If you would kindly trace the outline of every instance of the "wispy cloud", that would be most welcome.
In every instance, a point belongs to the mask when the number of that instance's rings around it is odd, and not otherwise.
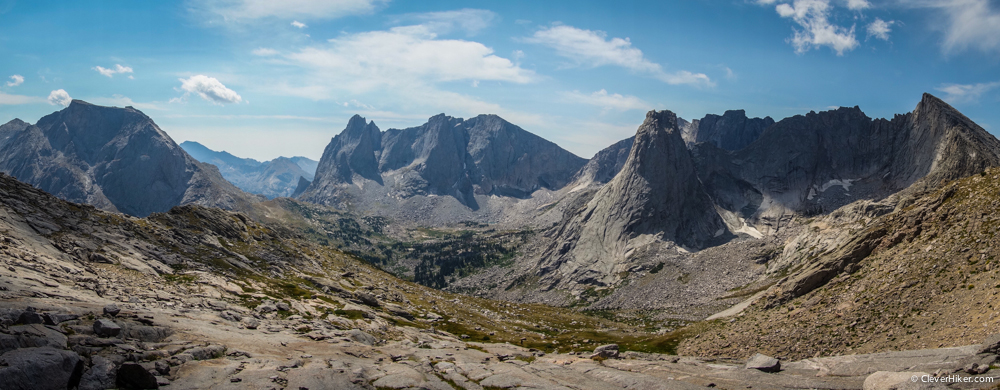
[[[119,64],[115,64],[112,68],[105,68],[100,66],[96,66],[92,69],[105,76],[111,78],[116,74],[123,74],[127,73],[129,74],[133,73],[133,68]],[[133,76],[129,76],[130,78]]]
[[[938,24],[932,27],[943,31],[944,39],[941,47],[945,53],[952,53],[972,49],[988,53],[1000,53],[1000,10],[995,2],[987,0],[899,0],[902,4],[912,7],[934,9],[933,17]]]
[[[254,49],[252,52],[253,55],[266,57],[269,56],[274,56],[280,54],[277,50],[269,48],[265,48],[261,47],[261,48]]]
[[[12,81],[5,82],[8,87],[13,87],[21,85],[24,81],[24,77],[16,74],[9,77]]]
[[[462,31],[471,36],[490,26],[499,15],[491,11],[482,9],[459,9],[461,10],[408,14],[400,15],[392,18],[392,24],[398,25],[407,24],[419,24],[433,33],[441,35],[450,33],[457,30]]]
[[[672,72],[665,71],[661,65],[646,59],[642,51],[634,47],[628,38],[622,38],[614,37],[609,39],[605,31],[587,30],[565,25],[556,25],[536,31],[533,36],[525,39],[526,42],[544,45],[554,49],[558,55],[571,60],[578,66],[585,66],[596,67],[608,65],[618,66],[653,77],[669,84],[685,84],[711,86],[715,85],[708,76],[702,73],[695,73],[683,70]]]
[[[652,106],[636,96],[623,95],[615,93],[610,94],[604,89],[600,90],[589,94],[582,93],[578,91],[567,92],[561,93],[568,101],[578,103],[599,107],[605,110],[615,110],[619,111],[638,110],[647,110]]]
[[[27,104],[42,103],[46,102],[46,99],[38,97],[32,96],[17,95],[13,94],[7,94],[0,91],[0,105],[18,105]]]
[[[104,97],[86,98],[88,102],[100,105],[111,106],[118,106],[123,107],[130,106],[142,110],[165,110],[165,108],[155,103],[147,103],[135,102],[129,97],[118,94],[114,94],[111,98]]]
[[[307,25],[303,23],[296,20],[291,22],[291,25],[294,27],[301,29],[308,27]]]
[[[186,79],[179,79],[182,83],[180,89],[186,92],[181,99],[185,99],[190,94],[196,94],[202,98],[215,104],[238,103],[244,101],[239,94],[223,85],[218,79],[203,75],[196,75]]]
[[[287,20],[328,20],[351,15],[368,14],[388,3],[388,0],[288,0],[281,1],[266,0],[193,0],[188,3],[190,12],[198,17],[211,20],[220,20],[224,22],[244,22],[270,18],[275,18]]]
[[[944,99],[950,102],[965,102],[976,101],[984,94],[996,88],[1000,87],[1000,81],[995,82],[971,84],[944,84],[936,89],[946,94]]]
[[[67,106],[71,103],[72,99],[68,93],[63,89],[56,90],[52,90],[48,97],[47,100],[51,105]]]

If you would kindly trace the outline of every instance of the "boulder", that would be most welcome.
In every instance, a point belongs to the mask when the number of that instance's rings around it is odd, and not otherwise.
[[[233,322],[239,322],[242,320],[242,316],[238,313],[232,311],[226,310],[227,311],[222,311],[219,315],[222,319]]]
[[[260,323],[256,318],[251,317],[247,317],[243,319],[243,325],[248,329],[256,329],[259,327]]]
[[[615,358],[619,356],[619,345],[615,344],[609,344],[607,345],[603,345],[595,348],[593,355],[591,355],[591,358],[599,357],[605,359],[611,358]]]
[[[289,311],[292,309],[291,308],[288,303],[282,302],[278,302],[276,305],[277,310],[282,311]]]
[[[757,353],[746,362],[745,369],[756,369],[765,372],[776,372],[780,371],[780,362],[778,359]]]
[[[255,309],[260,313],[265,314],[273,312],[278,310],[275,306],[275,305],[269,303],[265,303],[260,305]]]
[[[124,389],[159,389],[156,377],[141,365],[136,363],[123,363],[117,373],[116,383],[119,388]]]
[[[984,341],[978,353],[988,353],[996,355],[1000,353],[1000,334],[995,334],[987,337]]]
[[[118,335],[121,331],[121,327],[112,321],[105,319],[99,319],[94,322],[93,328],[95,333],[96,334],[101,337],[114,337]]]
[[[173,334],[173,330],[167,327],[157,326],[151,326],[130,324],[126,324],[123,328],[122,332],[123,336],[146,342],[160,342]]]
[[[44,324],[44,319],[42,315],[38,313],[32,308],[28,308],[28,309],[21,313],[16,322],[16,323],[21,324]]]
[[[86,370],[82,376],[78,390],[102,390],[116,387],[116,375],[117,371],[113,362],[106,358],[101,356],[94,356],[91,361],[92,363],[90,369]]]
[[[190,349],[186,353],[190,354],[194,359],[199,360],[205,360],[217,358],[225,356],[225,347],[218,345],[209,345],[209,346]]]
[[[46,313],[42,315],[45,325],[57,325],[63,322],[74,320],[78,320],[79,316],[74,314]]]
[[[356,329],[354,329],[347,332],[347,337],[354,341],[364,344],[369,345],[373,345],[377,343],[377,339],[373,336],[363,331]]]
[[[10,390],[25,389],[43,390],[48,389],[65,389],[78,387],[83,371],[83,360],[75,352],[64,350],[59,350],[49,347],[40,348],[23,348],[8,352],[0,356],[0,389]]]
[[[17,325],[9,328],[10,336],[14,337],[16,341],[14,345],[10,345],[9,341],[0,342],[0,348],[7,349],[41,347],[52,347],[58,349],[66,349],[68,338],[60,332],[40,324],[32,324],[30,325]]]
[[[106,315],[113,317],[117,316],[120,312],[122,310],[116,306],[118,305],[113,304],[109,304],[103,308],[103,313]]]
[[[393,315],[401,317],[411,321],[415,319],[413,315],[401,307],[393,304],[389,304],[385,306],[387,311]]]
[[[355,292],[355,297],[364,304],[370,306],[379,308],[380,304],[377,299],[373,294],[367,292],[361,291]]]

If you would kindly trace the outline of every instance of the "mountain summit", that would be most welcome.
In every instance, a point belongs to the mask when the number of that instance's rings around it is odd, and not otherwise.
[[[91,204],[103,209],[141,216],[156,212],[164,212],[177,205],[194,204],[231,209],[244,207],[256,199],[225,181],[214,166],[199,163],[185,152],[147,116],[132,107],[119,108],[98,106],[75,99],[67,108],[41,118],[34,126],[16,119],[0,127],[0,170],[61,198],[75,202]]]
[[[480,208],[475,195],[493,195],[522,198],[539,189],[558,189],[567,184],[572,177],[587,161],[494,115],[482,115],[466,120],[441,114],[430,118],[424,125],[405,129],[390,129],[383,132],[374,124],[357,115],[351,118],[346,128],[331,141],[321,159],[314,180],[300,199],[322,204],[335,204],[348,196],[351,186],[363,187],[367,183],[387,187],[387,193],[393,198],[404,199],[420,196],[450,196],[472,210]]]
[[[654,241],[670,241],[688,249],[702,249],[718,237],[728,233],[726,226],[714,208],[712,200],[701,184],[693,161],[683,139],[674,113],[665,110],[648,112],[644,123],[639,127],[627,159],[618,174],[598,191],[588,203],[556,228],[560,233],[543,255],[542,268],[560,268],[558,275],[566,275],[570,279],[596,285],[608,285],[616,280],[615,274],[624,271],[628,264],[622,261],[634,249]]]

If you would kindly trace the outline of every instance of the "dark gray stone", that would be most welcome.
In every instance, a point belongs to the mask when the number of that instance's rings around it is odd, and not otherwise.
[[[73,314],[46,313],[43,316],[45,325],[57,325],[63,322],[77,320],[80,316]]]
[[[16,322],[18,324],[43,324],[44,320],[43,316],[33,310],[26,310],[20,314]]]
[[[121,327],[112,321],[105,319],[99,319],[94,322],[93,327],[95,334],[101,337],[113,337],[118,336],[121,331]]]
[[[9,390],[29,389],[36,390],[58,389],[62,390],[75,387],[79,384],[83,371],[83,360],[75,352],[64,350],[59,350],[49,347],[40,348],[23,348],[8,352],[0,356],[0,389]]]
[[[117,369],[112,361],[102,356],[94,356],[91,360],[91,367],[83,373],[78,390],[104,390],[116,387],[116,377]]]
[[[361,302],[366,305],[374,307],[379,307],[380,303],[374,295],[370,293],[362,291],[355,292],[355,297]]]
[[[123,390],[158,389],[159,387],[156,377],[140,364],[128,362],[121,365],[117,372],[116,381],[116,385]]]
[[[121,311],[121,310],[117,305],[113,304],[109,304],[103,308],[103,312],[104,314],[112,317],[116,317]]]

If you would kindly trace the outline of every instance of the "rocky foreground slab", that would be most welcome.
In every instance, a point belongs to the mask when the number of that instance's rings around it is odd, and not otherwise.
[[[757,355],[747,361],[618,351],[618,345],[604,345],[593,353],[551,354],[514,345],[468,342],[445,332],[399,326],[400,335],[392,340],[380,339],[360,327],[347,330],[331,321],[272,317],[250,328],[246,323],[220,320],[219,311],[207,304],[181,305],[182,309],[139,303],[116,303],[120,311],[115,317],[105,313],[102,303],[82,303],[60,298],[6,297],[0,311],[0,389],[103,389],[107,388],[226,389],[550,389],[690,389],[710,387],[733,389],[801,389],[992,388],[986,378],[1000,381],[1000,370],[994,370],[1000,338],[991,336],[985,344],[960,347],[819,358],[780,363],[778,358]],[[914,374],[929,378],[970,377],[972,382],[947,385],[909,381]],[[66,320],[24,324],[38,318]],[[104,329],[118,327],[118,333],[104,333]]]

